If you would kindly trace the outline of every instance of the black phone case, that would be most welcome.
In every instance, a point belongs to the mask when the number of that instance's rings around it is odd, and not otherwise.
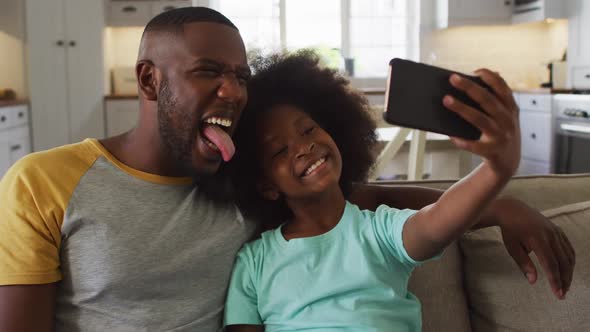
[[[479,77],[471,76],[437,67],[396,58],[390,61],[389,66],[390,70],[388,80],[388,85],[386,94],[384,120],[390,124],[433,132],[473,140],[478,140],[481,134],[479,129],[472,125],[456,114],[445,107],[442,102],[444,96],[448,94],[453,96],[464,103],[478,110],[483,112],[482,108],[465,94],[452,86],[449,81],[450,75],[456,73],[481,85],[489,90],[488,86]]]

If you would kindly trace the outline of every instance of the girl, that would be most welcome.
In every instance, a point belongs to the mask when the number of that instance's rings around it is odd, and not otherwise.
[[[520,147],[517,109],[501,105],[483,105],[487,116],[447,96],[445,105],[479,128],[483,133],[478,141],[452,140],[458,147],[479,154],[485,161],[468,176],[447,190],[437,202],[418,211],[404,210],[381,206],[374,212],[360,209],[346,200],[353,182],[365,180],[373,160],[373,148],[376,142],[375,129],[366,100],[349,88],[346,80],[330,70],[320,68],[316,56],[308,52],[291,55],[276,55],[254,61],[255,75],[249,85],[249,103],[236,134],[238,143],[235,161],[239,174],[234,174],[234,181],[239,193],[238,202],[245,214],[264,220],[265,232],[255,241],[245,245],[238,255],[227,296],[225,322],[228,331],[421,331],[420,303],[406,288],[413,267],[440,254],[444,248],[475,223],[479,214],[495,197],[516,171],[520,157]],[[451,82],[456,86],[468,86],[467,93],[471,96],[489,93],[475,84],[453,75]],[[499,77],[488,72],[481,77],[491,86],[498,86]]]

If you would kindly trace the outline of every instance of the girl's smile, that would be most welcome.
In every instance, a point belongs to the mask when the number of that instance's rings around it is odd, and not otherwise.
[[[304,178],[306,178],[312,176],[318,172],[321,172],[324,168],[325,170],[325,163],[327,159],[326,157],[322,157],[308,167],[306,169],[302,176]]]

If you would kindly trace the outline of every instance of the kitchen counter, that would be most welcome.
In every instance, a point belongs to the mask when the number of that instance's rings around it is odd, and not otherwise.
[[[359,88],[358,90],[365,94],[366,95],[384,95],[386,91],[385,92],[385,88],[377,87],[375,88]]]
[[[538,94],[550,94],[552,93],[552,89],[546,88],[516,88],[512,90],[514,91],[512,92],[519,93]]]
[[[530,88],[528,89],[513,89],[513,92],[517,93],[538,94],[575,94],[580,92],[572,89],[561,89],[539,88]]]
[[[0,107],[14,106],[19,105],[27,105],[29,104],[29,100],[27,99],[17,99],[15,100],[0,100]]]

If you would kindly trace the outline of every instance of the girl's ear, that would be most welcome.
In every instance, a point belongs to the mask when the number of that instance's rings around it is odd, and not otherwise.
[[[275,188],[275,186],[266,181],[259,181],[257,184],[257,189],[258,191],[265,199],[275,201],[279,199],[280,195],[279,191]]]

